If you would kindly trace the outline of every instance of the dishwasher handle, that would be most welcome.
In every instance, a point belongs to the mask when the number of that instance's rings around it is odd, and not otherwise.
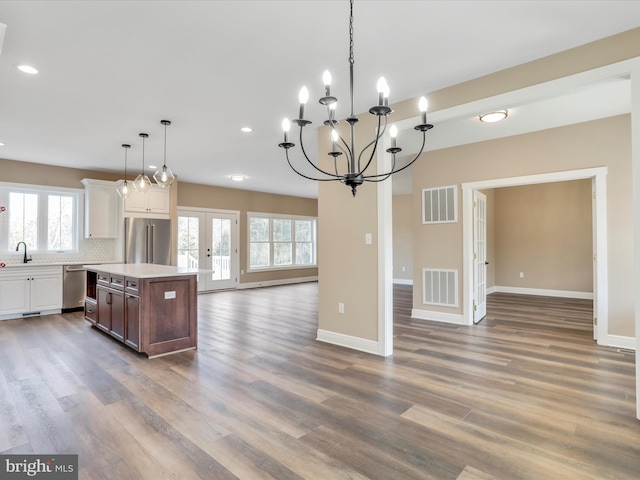
[[[66,266],[64,268],[65,273],[66,272],[76,272],[85,271],[86,269],[82,267]]]

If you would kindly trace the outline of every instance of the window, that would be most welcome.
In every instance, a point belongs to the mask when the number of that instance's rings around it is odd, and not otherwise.
[[[78,194],[67,191],[49,191],[8,186],[0,186],[0,205],[6,205],[7,222],[0,222],[0,251],[14,251],[19,242],[24,241],[29,252],[64,252],[77,251],[78,226]]]
[[[249,213],[248,223],[249,227],[249,270],[290,268],[316,266],[316,218]]]

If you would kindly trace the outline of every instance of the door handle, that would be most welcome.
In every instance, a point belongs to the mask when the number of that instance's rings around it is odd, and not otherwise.
[[[489,262],[487,261],[485,261],[485,265],[489,265]]]

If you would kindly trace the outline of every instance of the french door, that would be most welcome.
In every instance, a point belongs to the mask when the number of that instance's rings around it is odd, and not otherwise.
[[[209,291],[223,289],[236,288],[238,281],[238,221],[239,213],[235,212],[198,209],[180,209],[178,211],[178,266],[182,266],[202,269],[210,272],[198,276],[198,291]]]
[[[473,213],[474,227],[473,231],[474,237],[474,292],[473,319],[474,323],[480,322],[486,315],[486,272],[488,263],[486,258],[487,254],[486,207],[486,196],[478,191],[474,189],[474,215]]]

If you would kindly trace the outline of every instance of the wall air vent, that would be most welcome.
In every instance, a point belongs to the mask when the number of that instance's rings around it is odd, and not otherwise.
[[[458,307],[458,270],[453,270],[431,269],[423,268],[423,304],[444,306],[451,307]]]
[[[422,201],[423,224],[444,223],[450,223],[457,222],[457,186],[449,186],[434,188],[422,189]]]

